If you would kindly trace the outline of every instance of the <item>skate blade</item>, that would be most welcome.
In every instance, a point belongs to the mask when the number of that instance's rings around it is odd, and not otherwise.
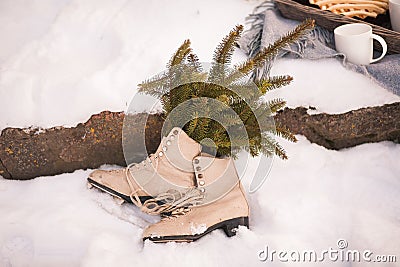
[[[204,233],[195,235],[167,236],[151,237],[151,236],[143,238],[143,241],[149,240],[155,243],[178,242],[193,242],[199,239],[217,229],[222,229],[225,233],[227,237],[231,237],[235,236],[238,230],[239,226],[244,226],[249,228],[249,220],[248,215],[244,217],[239,217],[227,220],[216,224],[208,228]]]
[[[89,182],[88,181],[88,186],[89,190],[91,188],[95,188],[103,192],[107,193],[112,196],[117,203],[121,203],[121,204],[126,201],[119,196],[101,187],[96,185],[97,184],[92,184]]]

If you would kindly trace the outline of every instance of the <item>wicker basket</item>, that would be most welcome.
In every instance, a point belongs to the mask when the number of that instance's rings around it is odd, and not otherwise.
[[[275,0],[277,7],[284,17],[301,21],[307,18],[311,18],[315,20],[318,25],[332,31],[337,27],[344,24],[353,23],[365,23],[369,25],[373,28],[373,32],[383,37],[387,43],[388,47],[388,52],[392,54],[396,53],[400,53],[400,33],[391,30],[379,25],[375,25],[378,23],[387,27],[390,27],[389,18],[388,14],[384,16],[380,15],[380,18],[374,21],[372,20],[366,21],[347,17],[327,11],[320,10],[317,6],[313,7],[306,5],[304,0],[299,0],[295,1],[291,0]],[[377,46],[378,50],[382,47]]]

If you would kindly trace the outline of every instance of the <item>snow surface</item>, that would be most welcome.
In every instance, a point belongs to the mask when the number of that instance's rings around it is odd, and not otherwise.
[[[202,234],[202,233],[206,232],[207,228],[208,228],[206,224],[202,223],[199,224],[191,223],[191,233],[194,235],[198,234]]]
[[[187,1],[183,0],[165,1],[89,0],[85,1],[71,0],[43,0],[39,1],[1,0],[0,5],[0,72],[0,97],[2,101],[0,121],[0,130],[6,127],[27,127],[31,126],[46,127],[61,125],[73,126],[78,122],[86,121],[92,114],[108,109],[114,111],[125,110],[136,90],[136,85],[163,70],[170,57],[185,39],[190,39],[194,50],[202,61],[209,62],[212,58],[212,52],[221,39],[237,24],[244,23],[246,17],[260,1],[228,0]]]
[[[39,1],[1,0],[0,5],[0,78],[0,97],[2,101],[0,121],[0,130],[9,127],[41,127],[45,128],[60,125],[73,126],[88,119],[93,114],[105,110],[119,111],[125,110],[136,91],[136,85],[163,70],[171,55],[184,40],[189,38],[192,42],[192,47],[202,61],[207,62],[211,60],[213,50],[223,37],[237,24],[244,23],[245,18],[260,1],[230,0],[208,1],[151,1],[99,0],[76,1],[72,0],[43,0]],[[322,60],[317,62],[297,61],[285,61],[276,65],[272,73],[294,75],[295,81],[291,86],[275,93],[285,97],[289,102],[289,106],[304,105],[308,104],[317,106],[318,110],[332,113],[347,111],[353,108],[390,102],[399,101],[399,97],[383,90],[361,75],[357,75],[340,67],[340,63],[334,60]],[[235,59],[243,59],[243,55],[237,53]]]
[[[298,144],[283,142],[291,158],[287,161],[275,160],[272,170],[264,186],[254,194],[248,195],[251,210],[250,229],[240,228],[237,236],[228,239],[222,231],[215,231],[194,243],[180,243],[158,244],[147,241],[143,244],[141,240],[142,231],[150,223],[158,221],[157,217],[141,215],[138,209],[129,204],[117,205],[109,195],[86,187],[85,180],[90,171],[78,171],[53,177],[44,177],[29,181],[0,180],[0,209],[2,214],[0,232],[0,266],[99,266],[131,266],[138,264],[145,266],[250,266],[260,264],[267,265],[271,262],[259,262],[257,253],[267,245],[271,249],[300,250],[311,249],[321,251],[330,247],[336,248],[338,238],[346,239],[351,249],[368,249],[377,254],[399,255],[400,249],[400,187],[398,159],[400,155],[400,146],[389,142],[361,145],[357,147],[340,151],[332,151],[311,143],[300,135]],[[250,171],[244,181],[245,188],[249,186]],[[348,263],[339,262],[331,266],[349,266]],[[275,266],[285,266],[279,262],[274,262]],[[351,266],[365,266],[365,262],[360,264]]]
[[[311,143],[299,135],[299,142],[295,144],[281,141],[291,159],[286,161],[274,160],[271,172],[266,182],[260,190],[248,196],[251,209],[250,230],[241,227],[236,237],[227,238],[222,231],[215,231],[194,243],[179,243],[157,244],[141,241],[142,230],[150,223],[156,222],[159,218],[142,214],[132,205],[117,205],[108,194],[86,189],[86,178],[91,170],[25,181],[11,181],[0,178],[0,266],[131,266],[136,265],[189,266],[287,266],[280,262],[259,262],[257,253],[267,246],[272,249],[321,251],[336,246],[337,239],[343,238],[347,240],[350,249],[368,249],[377,254],[395,254],[400,261],[400,164],[400,145],[389,142],[362,145],[339,151],[332,151]],[[0,5],[0,95],[1,103],[0,130],[6,127],[47,127],[59,125],[72,126],[87,119],[92,114],[106,109],[116,111],[124,110],[135,92],[137,83],[163,70],[171,54],[184,39],[191,38],[194,49],[202,61],[210,61],[214,48],[223,36],[236,24],[244,22],[244,18],[260,2],[239,0],[203,1],[97,1],[47,0],[35,1],[1,0]],[[274,92],[268,97],[284,97],[292,108],[301,105],[317,107],[317,112],[341,113],[356,108],[399,101],[399,97],[374,84],[366,77],[346,70],[335,60],[306,61],[302,60],[280,60],[273,66],[272,74],[291,74],[295,79],[292,85]],[[253,160],[243,182],[247,189],[258,159]],[[335,262],[330,266],[365,266],[365,263]],[[243,54],[235,53],[235,60],[243,59]],[[311,266],[310,262],[295,266]]]
[[[281,97],[287,101],[287,106],[294,108],[299,106],[312,107],[316,108],[315,113],[325,112],[328,113],[343,113],[352,110],[370,106],[377,106],[400,101],[400,96],[396,95],[389,91],[383,89],[361,74],[357,74],[342,67],[340,62],[335,59],[328,59],[315,61],[307,60],[281,60],[275,63],[271,71],[271,75],[278,75],[287,74],[291,75],[294,79],[290,85],[266,94],[268,98]]]

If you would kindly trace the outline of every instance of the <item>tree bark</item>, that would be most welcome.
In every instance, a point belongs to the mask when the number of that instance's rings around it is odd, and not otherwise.
[[[306,136],[308,140],[312,142],[330,149],[336,150],[355,146],[360,144],[367,143],[385,141],[392,141],[398,143],[400,142],[400,102],[381,106],[364,108],[347,112],[342,114],[329,114],[323,113],[321,114],[309,115],[306,108],[302,107],[291,109],[286,108],[275,116],[275,121],[289,127],[292,132]]]
[[[120,112],[110,112],[106,111],[99,114],[93,115],[86,123],[80,124],[72,128],[56,127],[49,129],[42,130],[36,129],[28,129],[8,128],[3,130],[0,137],[0,173],[3,177],[9,179],[29,179],[41,176],[55,175],[80,169],[97,168],[103,164],[110,164],[125,165],[125,161],[121,143],[122,128],[124,117],[124,113]],[[146,145],[149,152],[154,152],[156,149],[160,140],[160,131],[163,121],[160,115],[149,115],[146,128],[154,130],[152,131],[146,131]],[[136,155],[137,162],[142,159],[146,155]],[[142,116],[147,116],[147,114],[136,114],[138,119]],[[143,129],[131,129],[134,131],[143,131]]]
[[[99,114],[93,115],[87,122],[79,124],[72,128],[56,127],[44,130],[9,128],[3,130],[0,137],[0,175],[7,179],[30,179],[40,176],[54,175],[73,171],[78,169],[97,168],[104,164],[116,164],[122,166],[126,165],[122,148],[122,127],[125,113],[105,111]],[[292,132],[306,136],[310,141],[331,149],[338,149],[350,147],[369,142],[391,141],[400,142],[400,102],[382,106],[365,108],[341,114],[320,114],[310,115],[304,107],[293,109],[286,108],[275,115],[275,122],[288,126]],[[154,152],[159,144],[163,120],[160,114],[148,116],[146,128],[146,146],[149,153]],[[133,159],[140,162],[146,155],[136,154]],[[136,114],[138,120],[149,114]],[[144,130],[133,127],[130,131],[139,132]],[[135,146],[135,139],[131,142]]]

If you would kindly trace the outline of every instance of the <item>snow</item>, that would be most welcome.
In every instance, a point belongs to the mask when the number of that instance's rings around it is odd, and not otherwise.
[[[192,42],[192,47],[202,61],[207,62],[211,60],[213,50],[223,37],[237,24],[244,23],[245,18],[260,1],[230,0],[191,2],[180,0],[172,1],[137,1],[115,0],[89,1],[59,0],[26,1],[20,0],[2,0],[0,4],[0,84],[0,97],[2,101],[0,121],[0,130],[9,127],[41,127],[46,128],[60,125],[73,126],[80,122],[85,121],[93,114],[107,109],[113,111],[125,110],[136,90],[136,85],[163,70],[171,55],[184,40],[189,38]],[[340,67],[340,63],[332,60],[323,60],[316,62],[287,62],[277,64],[273,72],[277,74],[292,74],[296,81],[280,94],[289,100],[289,105],[308,104],[316,105],[316,101],[321,101],[319,110],[329,112],[339,112],[362,106],[397,101],[399,97],[383,90],[363,76],[355,74]],[[236,60],[244,56],[237,53]]]
[[[86,1],[70,0],[44,0],[40,1],[4,0],[0,3],[0,88],[1,107],[0,130],[7,127],[27,127],[32,126],[45,128],[60,125],[71,126],[88,119],[90,115],[107,109],[113,111],[125,110],[136,90],[136,85],[163,70],[171,55],[185,39],[190,39],[194,50],[202,60],[207,62],[211,60],[213,50],[223,37],[238,23],[244,23],[245,18],[260,1],[226,0],[214,1],[210,0],[197,2],[180,0],[174,1],[146,1],[106,0],[90,0]]]
[[[191,223],[191,232],[193,235],[200,234],[204,233],[207,229],[208,228],[206,224],[202,223],[199,224]]]
[[[352,110],[370,106],[375,106],[392,103],[400,101],[400,96],[396,95],[389,91],[383,89],[361,74],[357,74],[342,67],[340,61],[333,59],[317,60],[319,61],[288,59],[277,61],[274,65],[271,72],[272,75],[280,75],[287,74],[291,75],[294,79],[290,85],[267,94],[268,98],[280,97],[287,101],[287,106],[294,108],[299,106],[310,107],[314,107],[317,109],[312,113],[319,113],[324,112],[333,114],[336,113],[343,113]]]
[[[399,166],[400,145],[389,142],[362,145],[334,152],[312,143],[300,135],[297,144],[281,141],[290,158],[286,161],[274,160],[270,174],[261,189],[248,197],[251,210],[250,229],[241,227],[235,237],[227,238],[222,231],[215,231],[196,242],[159,244],[141,240],[143,231],[148,224],[157,222],[160,218],[143,214],[131,205],[117,205],[110,195],[86,188],[86,178],[91,170],[78,170],[73,173],[35,179],[28,181],[11,181],[0,178],[0,266],[131,266],[136,265],[189,266],[251,266],[259,264],[270,266],[286,266],[287,263],[258,261],[258,252],[266,247],[276,250],[301,250],[312,249],[320,251],[336,246],[337,239],[344,238],[352,249],[368,249],[378,254],[400,255],[400,193]],[[171,54],[184,39],[191,38],[194,49],[202,61],[210,61],[214,48],[223,36],[236,24],[244,22],[244,18],[260,2],[243,0],[193,1],[97,1],[48,0],[36,1],[2,0],[0,4],[0,95],[1,103],[0,130],[9,127],[40,127],[35,132],[40,133],[45,128],[58,125],[72,126],[84,121],[92,114],[106,109],[116,111],[124,110],[136,91],[135,85],[161,71]],[[272,74],[288,74],[294,76],[294,82],[289,86],[270,93],[268,97],[283,97],[291,108],[301,105],[317,107],[315,112],[341,113],[357,108],[399,101],[399,97],[372,83],[368,78],[344,69],[337,60],[316,61],[294,60],[279,60],[273,67]],[[244,178],[244,187],[248,188],[257,160],[253,159]],[[364,263],[335,262],[330,266],[365,266]],[[235,61],[245,58],[242,53],[235,53]],[[195,230],[205,230],[197,224]],[[310,262],[298,265],[310,267]],[[117,166],[102,166],[109,169]]]
[[[345,238],[351,249],[368,249],[377,254],[399,254],[400,222],[400,187],[398,159],[400,155],[400,145],[389,142],[362,145],[340,151],[332,151],[311,143],[299,135],[299,143],[282,142],[291,158],[287,161],[275,160],[270,174],[264,186],[257,192],[248,196],[251,209],[250,230],[241,227],[236,237],[228,238],[220,229],[193,243],[154,244],[149,241],[142,243],[141,234],[146,226],[157,221],[157,217],[142,215],[138,209],[129,204],[117,205],[110,196],[97,190],[87,189],[85,180],[90,171],[79,170],[71,174],[64,174],[53,177],[43,177],[28,181],[0,180],[0,209],[2,214],[0,232],[0,267],[8,262],[16,266],[54,266],[130,266],[136,263],[143,265],[182,266],[215,266],[219,265],[252,266],[259,263],[257,253],[267,245],[272,249],[300,250],[311,249],[318,251],[334,247],[339,238]],[[251,169],[244,181],[245,188],[249,186]],[[334,266],[348,266],[340,262]]]

